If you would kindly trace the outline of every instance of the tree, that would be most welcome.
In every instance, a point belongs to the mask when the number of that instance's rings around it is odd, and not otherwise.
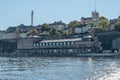
[[[94,27],[95,26],[95,22],[93,21],[91,21],[88,23],[90,27]]]
[[[52,28],[51,32],[50,30],[50,35],[56,35],[57,34],[57,30],[54,28]]]
[[[71,21],[68,25],[70,28],[74,28],[80,23],[78,21],[74,20],[75,21]]]
[[[29,36],[32,35],[30,36],[39,35],[39,31],[36,29],[30,29],[28,32],[27,36]]]
[[[45,23],[40,26],[42,27],[41,30],[44,31],[49,31],[50,29],[48,24]]]
[[[108,19],[104,17],[100,17],[98,23],[98,28],[101,28],[105,30],[109,29],[109,25],[110,23]]]
[[[116,22],[114,28],[116,31],[120,31],[120,21],[118,22]]]
[[[68,24],[69,28],[73,31],[70,31],[72,35],[73,33],[74,35],[75,28],[79,23],[79,22],[75,20],[73,21],[72,21]]]

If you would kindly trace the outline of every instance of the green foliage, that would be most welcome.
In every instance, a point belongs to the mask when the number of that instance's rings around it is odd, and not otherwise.
[[[44,31],[49,31],[50,29],[48,24],[45,23],[40,26],[42,27],[41,30]]]
[[[74,34],[75,28],[79,23],[78,21],[74,20],[75,21],[71,21],[68,25],[70,29],[69,33],[70,35]]]
[[[109,25],[110,23],[108,19],[104,17],[100,17],[98,22],[98,26],[97,24],[98,28],[102,28],[106,30],[110,29],[109,28]]]
[[[69,27],[73,29],[74,28],[79,24],[79,22],[75,20],[73,21],[71,21],[68,25]]]
[[[54,28],[52,28],[51,32],[50,30],[50,35],[57,35],[57,30]]]
[[[90,27],[94,27],[95,26],[95,22],[93,21],[91,21],[88,23]]]
[[[120,31],[120,21],[118,22],[116,22],[114,28],[116,31]]]

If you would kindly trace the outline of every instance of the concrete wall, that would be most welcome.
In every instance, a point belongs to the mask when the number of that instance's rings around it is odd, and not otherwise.
[[[115,38],[113,41],[112,46],[113,49],[120,49],[120,36],[119,38]]]
[[[17,37],[15,33],[10,33],[0,32],[0,39],[15,39]]]
[[[33,49],[34,47],[33,48],[33,43],[40,40],[39,38],[21,38],[23,39],[19,39],[17,45],[17,49]]]

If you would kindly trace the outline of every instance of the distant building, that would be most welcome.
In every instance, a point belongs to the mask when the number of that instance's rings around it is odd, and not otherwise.
[[[17,36],[15,32],[9,33],[4,32],[0,32],[0,40],[3,39],[17,39]]]
[[[114,30],[115,23],[118,21],[120,21],[120,16],[117,17],[119,18],[111,19],[110,20],[110,29],[113,30]]]
[[[98,21],[99,17],[99,12],[96,12],[96,9],[93,13],[92,11],[92,16],[91,17],[87,17],[87,18],[82,17],[80,23],[83,24],[87,24],[92,21]]]
[[[57,22],[55,22],[51,24],[49,24],[49,27],[54,28],[59,31],[63,30],[66,26],[66,24],[61,21]]]
[[[75,34],[80,34],[88,32],[88,28],[90,28],[85,24],[82,24],[78,25],[75,29]]]

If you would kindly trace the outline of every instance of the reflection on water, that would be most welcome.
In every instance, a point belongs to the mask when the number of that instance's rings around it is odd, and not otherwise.
[[[75,58],[70,57],[60,58],[57,57],[53,58],[35,57],[30,58],[24,57],[26,58],[6,58],[0,57],[0,80],[120,80],[120,59],[106,58],[108,59],[102,58],[79,58],[73,57]]]

